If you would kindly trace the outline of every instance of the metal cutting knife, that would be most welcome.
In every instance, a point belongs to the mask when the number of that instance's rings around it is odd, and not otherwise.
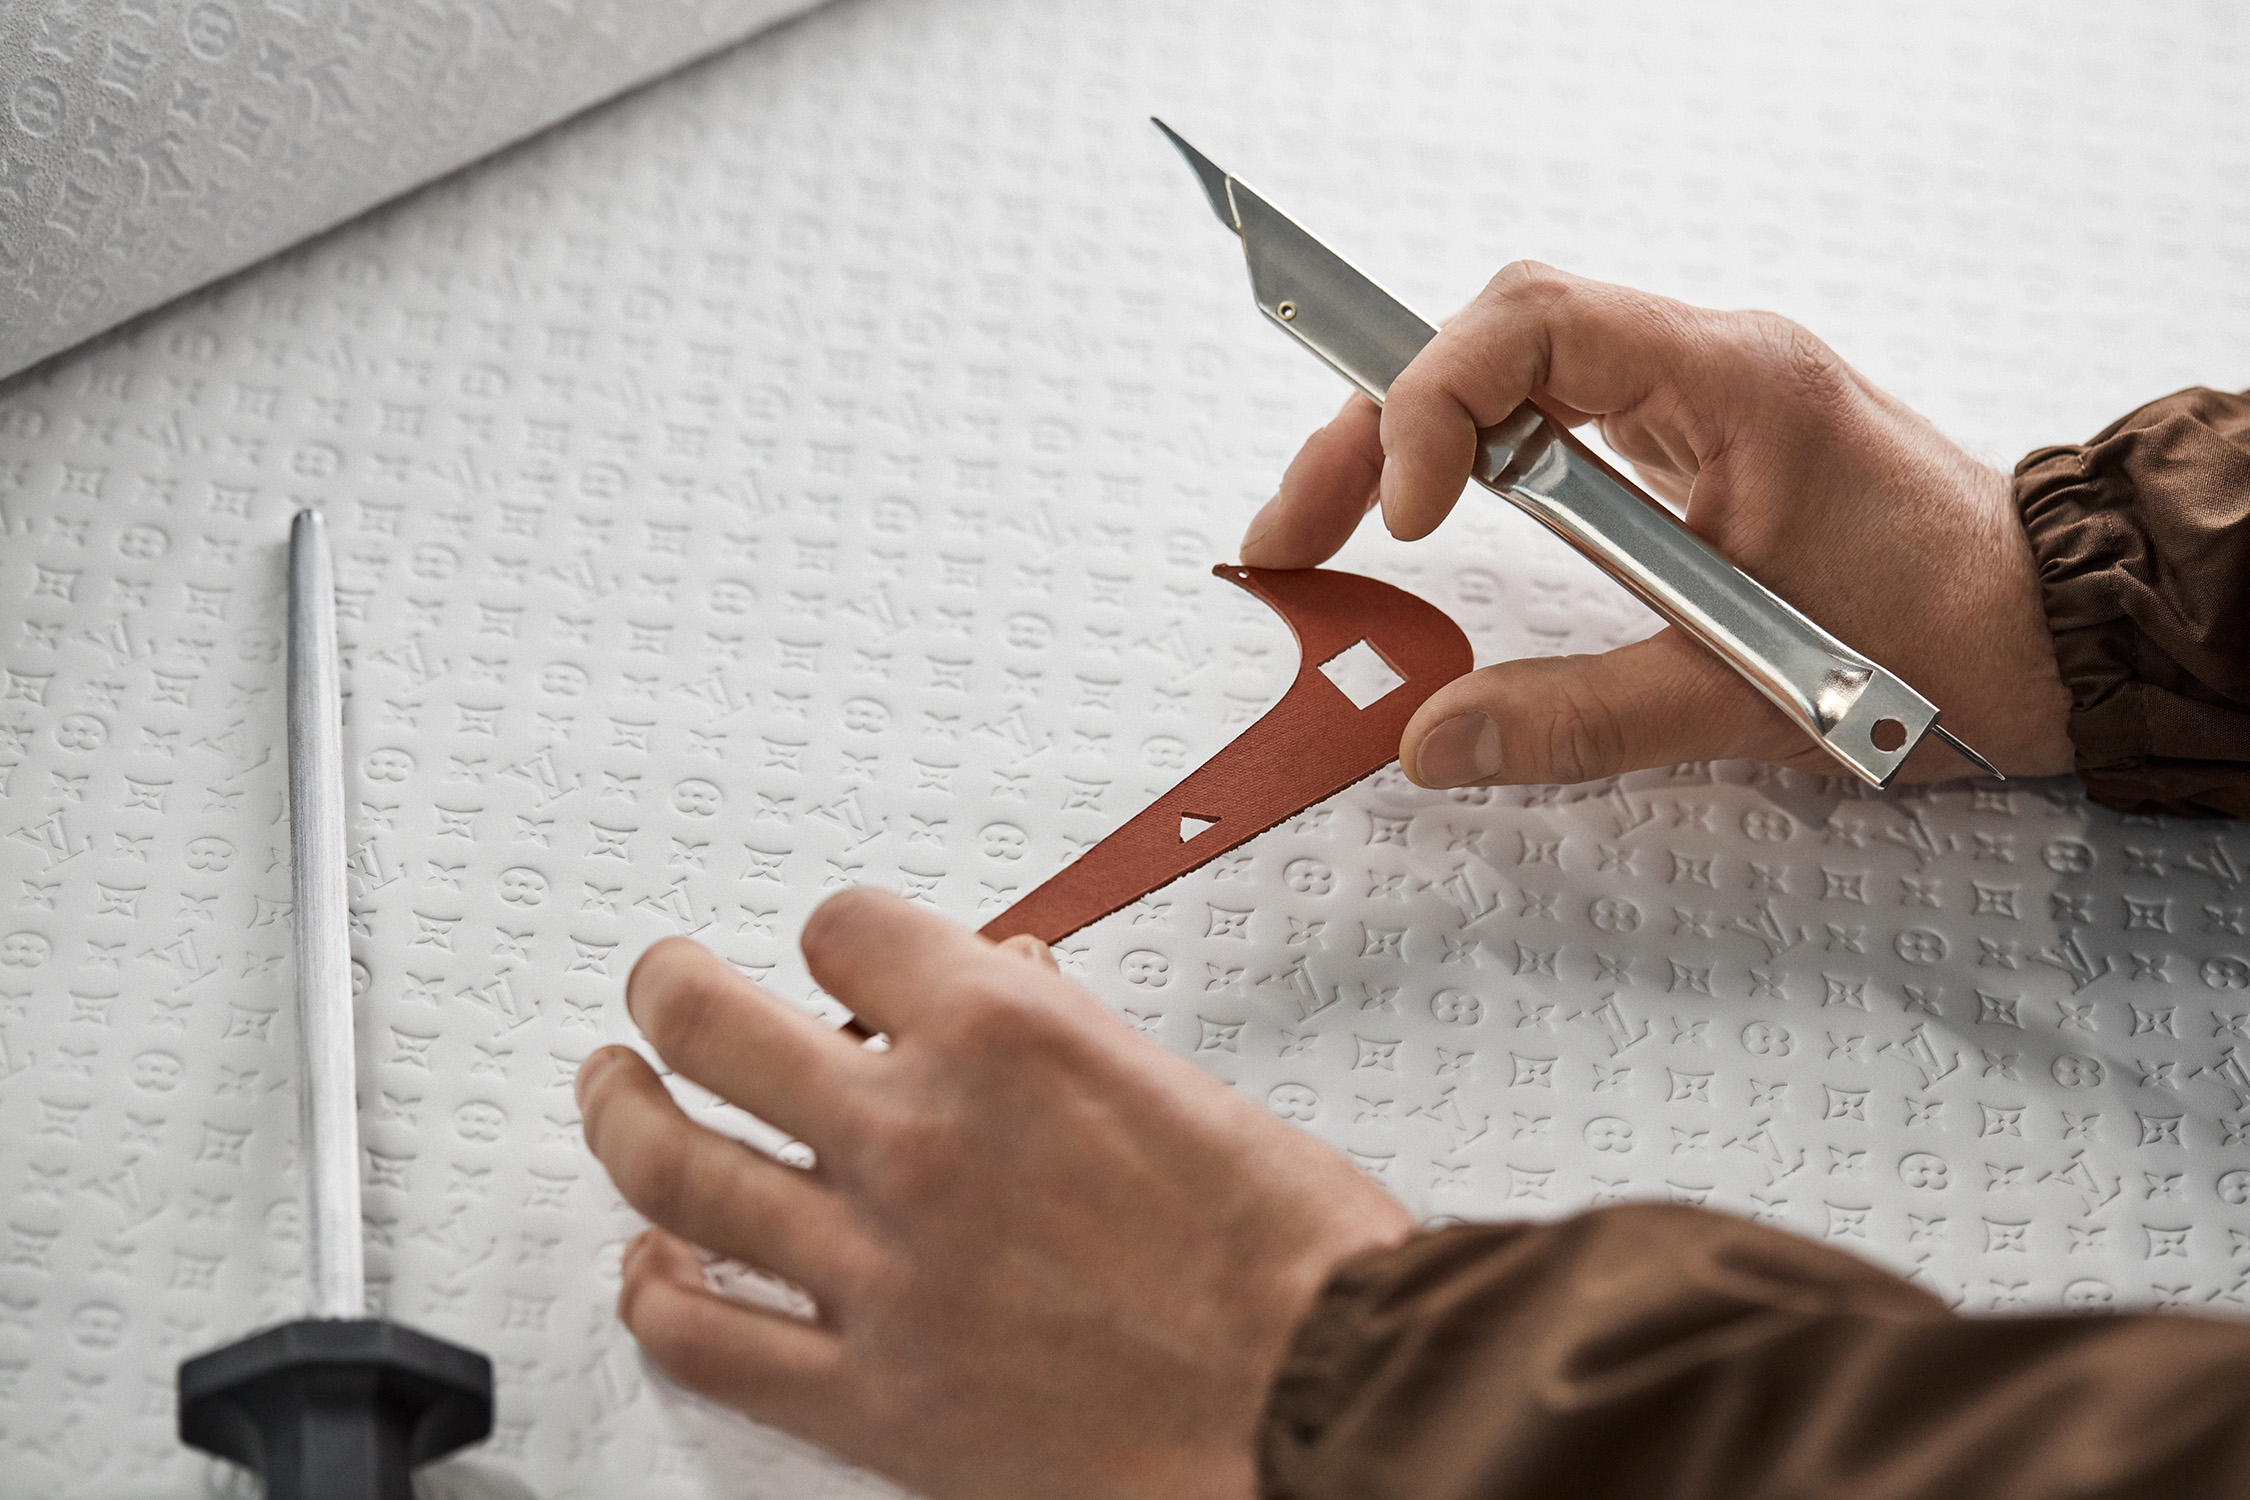
[[[1722,556],[1537,406],[1528,402],[1481,433],[1473,477],[1556,534],[1664,617],[1716,653],[1852,772],[1878,788],[1887,785],[1920,741],[1930,733],[1995,778],[2003,773],[1938,723],[1938,708],[1893,673],[1842,642]],[[1154,122],[1192,166],[1219,220],[1240,236],[1257,305],[1269,319],[1381,404],[1396,377],[1437,332],[1436,328],[1158,120]]]

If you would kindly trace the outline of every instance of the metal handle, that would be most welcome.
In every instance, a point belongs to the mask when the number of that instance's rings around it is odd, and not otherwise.
[[[1481,432],[1474,477],[1559,536],[1664,617],[1717,653],[1790,718],[1859,774],[1878,786],[1886,784],[1938,715],[1935,706],[1893,674],[1837,639],[1723,557],[1536,406],[1527,402],[1500,423]]]
[[[1936,707],[1882,666],[1842,643],[1724,558],[1529,402],[1481,434],[1475,477],[1549,528],[1667,619],[1716,653],[1848,768],[1876,786],[1886,785],[1925,735],[1932,733],[1987,772],[2000,772],[1938,724]],[[1381,404],[1395,379],[1437,333],[1434,326],[1158,121],[1159,126],[1192,166],[1218,219],[1241,237],[1256,304],[1268,318]]]

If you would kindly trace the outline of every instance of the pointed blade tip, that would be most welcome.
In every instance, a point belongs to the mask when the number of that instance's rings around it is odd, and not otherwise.
[[[1988,774],[2004,782],[2008,779],[2006,775],[1979,753],[1934,719],[1929,727],[1944,743]]]
[[[1239,232],[1227,187],[1229,176],[1158,117],[1151,115],[1150,120],[1181,154],[1195,173],[1215,214],[1230,231]]]

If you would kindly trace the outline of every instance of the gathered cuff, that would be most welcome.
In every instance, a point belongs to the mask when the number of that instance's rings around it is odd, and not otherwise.
[[[2162,398],[2122,418],[2085,444],[2042,448],[2025,457],[2015,470],[2015,497],[2040,571],[2043,599],[2062,677],[2073,698],[2069,723],[2080,775],[2095,800],[2124,812],[2250,817],[2250,396],[2194,388]]]
[[[2250,1470],[2250,1325],[2231,1319],[2156,1315],[1957,1317],[1926,1291],[1834,1249],[1731,1216],[1685,1206],[1629,1203],[1550,1223],[1449,1227],[1341,1265],[1303,1323],[1273,1387],[1258,1438],[1262,1500],[1712,1500],[1716,1496],[1820,1496],[1824,1500],[2241,1499]]]
[[[1263,1500],[1481,1500],[1574,1492],[1581,1500],[1661,1500],[1675,1491],[1654,1481],[1708,1406],[1698,1371],[1722,1370],[1715,1384],[1764,1384],[1751,1351],[1831,1326],[1948,1322],[1945,1307],[1927,1293],[1848,1255],[1727,1215],[1672,1205],[1633,1204],[1598,1209],[1550,1224],[1463,1225],[1421,1232],[1400,1245],[1366,1253],[1339,1266],[1301,1326],[1270,1391],[1258,1441]],[[1822,1357],[1806,1347],[1775,1361],[1817,1369]],[[1722,1396],[1721,1425],[1735,1428],[1745,1414]]]

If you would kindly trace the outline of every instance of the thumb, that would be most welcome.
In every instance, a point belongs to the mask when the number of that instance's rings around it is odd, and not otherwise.
[[[1677,762],[1742,757],[1779,760],[1803,738],[1773,706],[1705,649],[1670,629],[1604,654],[1514,660],[1463,675],[1432,695],[1411,719],[1402,736],[1400,760],[1410,779],[1430,789],[1471,785],[1575,783]]]

